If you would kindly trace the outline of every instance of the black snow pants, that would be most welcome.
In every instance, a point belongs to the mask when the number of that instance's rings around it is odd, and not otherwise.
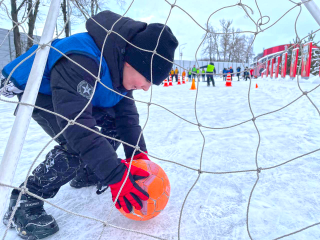
[[[46,156],[45,160],[37,166],[27,180],[27,187],[29,191],[45,199],[54,197],[62,186],[72,180],[80,170],[82,170],[84,166],[79,156],[71,150],[62,134],[55,140],[59,145],[55,146]],[[38,109],[34,109],[32,117],[42,128],[52,138],[58,134],[61,130],[57,123],[55,116],[50,113]],[[51,96],[38,93],[36,104],[35,105],[54,112]],[[119,139],[119,138],[116,132],[115,125],[111,117],[106,120],[106,124],[100,128],[100,132],[105,135]],[[119,147],[120,143],[111,139],[107,139],[115,150]]]
[[[212,81],[212,85],[215,86],[215,82],[213,76],[213,74],[207,74],[207,85],[210,86],[210,81]]]

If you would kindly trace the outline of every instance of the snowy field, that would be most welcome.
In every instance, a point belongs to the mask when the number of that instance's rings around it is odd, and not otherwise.
[[[320,160],[320,152],[316,152],[275,168],[261,171],[259,180],[252,196],[249,215],[249,227],[252,238],[259,240],[274,239],[308,226],[320,222]],[[206,240],[249,239],[246,224],[247,207],[250,193],[257,179],[257,172],[245,172],[229,174],[211,174],[203,173],[186,201],[181,220],[180,238],[184,240],[202,239]],[[83,189],[73,189],[67,183],[51,202],[63,208],[76,213],[100,219],[119,227],[135,230],[165,239],[178,239],[178,231],[180,211],[186,195],[198,177],[198,172],[175,164],[153,159],[166,171],[171,183],[171,195],[168,205],[158,217],[145,222],[135,222],[122,216],[112,205],[110,191],[97,196],[94,187]],[[305,95],[297,101],[283,110],[257,118],[256,123],[261,137],[261,141],[257,156],[258,166],[264,168],[271,167],[312,151],[319,148],[320,132],[320,115]],[[150,116],[144,133],[149,153],[154,156],[199,169],[202,149],[204,141],[197,127],[186,122],[160,107],[152,105],[150,109]],[[236,127],[218,130],[202,128],[205,139],[202,160],[202,171],[222,172],[257,169],[255,161],[259,137],[253,122],[249,121]],[[198,121],[204,126],[219,128],[231,126],[252,119],[248,103],[249,81],[233,81],[233,87],[227,88],[222,80],[218,79],[215,88],[206,86],[206,83],[200,82],[197,104]],[[255,116],[279,109],[302,95],[296,81],[284,80],[259,79],[253,81],[250,97],[252,110]],[[60,232],[46,239],[77,240],[89,240],[98,239],[103,227],[101,223],[68,214],[45,203],[46,211],[55,217],[60,227]],[[152,102],[162,105],[188,121],[196,122],[194,107],[196,91],[189,91],[190,82],[185,85],[166,88],[162,87],[153,87]],[[23,181],[30,165],[38,153],[49,140],[48,136],[32,121],[14,180],[16,187]],[[12,112],[16,106],[0,102],[1,121],[0,126],[0,157],[1,159],[14,119]],[[152,239],[151,237],[106,226],[101,239]],[[320,226],[318,225],[285,239],[311,240],[320,238]],[[316,77],[308,81],[303,81],[299,84],[304,91],[312,90],[320,81]],[[147,108],[145,104],[137,103],[143,126],[147,118]],[[146,101],[150,100],[150,92],[137,91],[134,95],[136,99]],[[319,88],[308,95],[316,105],[320,107]],[[14,230],[10,230],[6,239],[19,239]],[[0,225],[0,238],[5,233],[5,227]],[[120,157],[125,157],[121,148],[117,151]],[[47,148],[39,162],[49,150]]]

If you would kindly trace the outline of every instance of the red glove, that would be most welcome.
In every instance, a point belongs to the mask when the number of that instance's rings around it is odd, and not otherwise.
[[[146,154],[144,154],[149,152],[145,151],[145,153],[144,153],[140,152],[133,157],[133,160],[143,159],[144,160],[150,160]],[[131,157],[124,160],[127,162],[128,164],[131,160]]]
[[[130,171],[130,173],[122,189],[117,201],[116,205],[115,205],[117,209],[123,208],[126,213],[130,213],[134,206],[136,210],[141,210],[142,206],[142,202],[141,200],[145,201],[149,199],[149,194],[140,187],[135,181],[145,178],[149,176],[148,172],[132,165]],[[113,184],[109,184],[110,190],[111,188],[112,200],[114,201],[127,175],[129,166],[127,163],[122,163],[124,166],[122,170],[115,176],[114,180],[120,178],[121,180]]]

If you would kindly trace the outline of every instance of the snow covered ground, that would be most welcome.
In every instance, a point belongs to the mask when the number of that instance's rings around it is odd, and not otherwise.
[[[252,238],[261,240],[272,239],[285,235],[320,221],[320,174],[320,152],[316,152],[276,168],[261,171],[259,180],[252,196],[249,215],[249,227]],[[247,207],[250,193],[257,179],[257,172],[228,174],[211,174],[203,173],[187,199],[182,215],[180,235],[181,239],[249,239],[246,224]],[[178,239],[178,231],[180,210],[187,193],[198,177],[198,172],[170,163],[153,159],[166,171],[171,183],[171,195],[168,205],[158,217],[145,222],[137,222],[127,219],[114,209],[108,219],[112,205],[110,191],[100,195],[95,195],[95,188],[75,189],[66,184],[51,202],[73,212],[101,219],[117,226],[142,232],[166,239]],[[283,110],[257,118],[256,122],[261,138],[257,159],[259,167],[265,168],[274,166],[319,148],[320,132],[320,115],[305,95],[297,101]],[[150,109],[150,116],[144,133],[149,153],[154,156],[199,169],[202,148],[204,143],[203,138],[197,127],[186,122],[160,107],[152,105]],[[249,121],[236,127],[218,130],[202,128],[205,139],[202,161],[202,171],[221,172],[256,169],[255,158],[259,140],[258,134],[253,122]],[[206,87],[206,83],[200,82],[197,104],[198,121],[204,126],[219,128],[230,126],[252,119],[248,103],[249,82],[234,80],[231,88],[225,87],[222,80],[218,79],[215,87]],[[259,79],[253,81],[250,97],[252,110],[255,116],[276,110],[290,103],[301,95],[296,81],[284,80]],[[46,204],[46,210],[55,217],[60,227],[60,231],[47,239],[89,240],[98,239],[103,227],[101,223],[71,215]],[[194,107],[196,92],[189,90],[191,83],[171,88],[153,87],[152,102],[159,104],[191,122],[196,122]],[[23,181],[30,164],[49,139],[43,131],[32,121],[14,181],[15,186]],[[16,106],[0,102],[0,157],[1,159],[14,119],[12,112]],[[151,237],[106,226],[101,239],[152,239]],[[320,239],[320,226],[318,225],[285,239]],[[315,77],[307,81],[302,81],[300,85],[304,92],[310,90],[320,83],[319,78]],[[143,127],[147,117],[147,108],[145,104],[137,103]],[[134,95],[136,99],[146,101],[150,100],[150,92],[137,91]],[[320,108],[319,88],[307,95]],[[14,230],[10,230],[6,239],[18,239]],[[5,227],[0,225],[0,238],[4,235]],[[124,157],[122,147],[118,151],[119,157]]]

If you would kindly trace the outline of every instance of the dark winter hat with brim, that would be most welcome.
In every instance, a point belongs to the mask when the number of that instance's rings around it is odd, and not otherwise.
[[[164,28],[163,32],[162,32],[156,52],[162,56],[173,62],[174,60],[174,53],[179,43],[169,27],[158,23],[153,24],[149,24],[146,29],[138,33],[131,41],[131,43],[140,48],[147,50],[153,51],[157,44],[159,36],[163,28]],[[125,61],[141,74],[149,81],[151,81],[151,62],[152,52],[148,52],[140,50],[132,45],[128,44],[125,55]],[[170,71],[173,65],[173,64],[155,54],[153,58],[152,66],[153,84],[160,85],[163,80],[168,77]]]

